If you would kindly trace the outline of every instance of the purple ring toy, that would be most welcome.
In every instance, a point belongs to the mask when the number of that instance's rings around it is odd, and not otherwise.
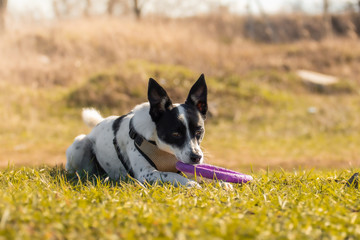
[[[253,180],[252,176],[244,174],[227,169],[207,164],[198,164],[196,165],[186,164],[182,162],[178,161],[176,164],[176,169],[182,172],[191,174],[195,174],[199,176],[201,176],[208,179],[215,179],[222,180],[227,182],[236,183],[245,183],[249,181]]]

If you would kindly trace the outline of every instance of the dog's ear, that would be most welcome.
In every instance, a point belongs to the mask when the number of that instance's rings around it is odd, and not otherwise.
[[[194,85],[192,87],[190,91],[186,101],[185,104],[193,105],[196,107],[203,117],[205,120],[208,108],[207,103],[207,86],[205,80],[204,74],[201,74],[201,75]]]
[[[149,112],[151,117],[154,122],[158,121],[161,116],[165,111],[173,109],[172,108],[172,103],[169,97],[166,92],[154,79],[150,78],[149,80],[148,89],[148,98],[150,105],[150,112]]]

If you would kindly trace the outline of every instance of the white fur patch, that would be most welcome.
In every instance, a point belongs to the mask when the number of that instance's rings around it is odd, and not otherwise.
[[[86,125],[87,125],[92,128],[94,127],[103,120],[103,118],[99,112],[93,108],[84,108],[82,111],[82,118]]]
[[[178,107],[179,113],[179,117],[180,121],[182,121],[185,126],[187,135],[187,140],[186,138],[187,142],[189,137],[190,139],[190,135],[188,123],[186,116],[186,114],[184,108],[181,106]]]
[[[150,115],[149,114],[150,108],[150,104],[147,102],[136,106],[133,111],[134,115],[133,123],[134,127],[137,131],[137,132],[141,133],[144,138],[148,140],[155,140],[156,128],[155,124],[152,120]]]

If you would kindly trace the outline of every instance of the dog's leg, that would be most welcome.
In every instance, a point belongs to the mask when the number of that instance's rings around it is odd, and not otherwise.
[[[80,173],[84,173],[84,171],[90,174],[96,173],[96,167],[97,167],[94,153],[93,153],[91,140],[85,135],[78,135],[75,139],[72,145],[68,148],[66,152],[67,160],[66,167],[65,167],[68,172],[73,173],[77,172]]]
[[[201,188],[201,187],[197,182],[182,176],[179,174],[172,172],[162,172],[158,171],[152,167],[148,167],[144,169],[140,168],[140,172],[138,177],[136,178],[139,179],[141,183],[142,182],[151,182],[149,183],[158,182],[168,182],[174,185],[175,186],[179,186],[181,185],[189,187],[196,187]]]

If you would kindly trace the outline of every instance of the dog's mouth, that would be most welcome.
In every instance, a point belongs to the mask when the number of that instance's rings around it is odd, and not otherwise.
[[[185,161],[182,160],[178,158],[177,157],[178,161],[179,161],[183,163],[193,165],[200,164],[204,161],[202,161],[203,159],[202,155],[201,157],[191,158],[191,157]]]
[[[200,163],[195,163],[188,161],[180,161],[179,159],[179,162],[190,165],[196,165]]]

